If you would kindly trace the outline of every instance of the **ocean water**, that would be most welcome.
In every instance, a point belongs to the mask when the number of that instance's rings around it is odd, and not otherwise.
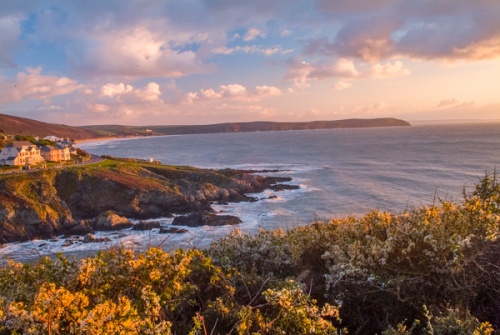
[[[398,213],[411,207],[429,204],[439,199],[461,201],[463,188],[469,189],[487,173],[500,166],[500,123],[488,124],[430,125],[390,128],[344,129],[187,135],[128,139],[81,143],[79,147],[94,154],[160,160],[163,164],[186,165],[207,168],[230,168],[256,170],[280,170],[269,175],[289,176],[294,180],[290,183],[301,186],[298,190],[278,192],[268,191],[257,195],[261,200],[257,202],[213,206],[218,212],[239,216],[244,222],[236,227],[250,233],[263,229],[290,228],[317,220],[327,220],[348,215],[362,215],[373,209]],[[84,252],[122,243],[139,249],[152,245],[166,248],[189,247],[204,247],[214,240],[228,234],[235,226],[187,228],[189,233],[169,236],[159,235],[156,231],[136,233],[128,230],[106,235],[112,238],[112,243],[97,245],[77,243],[69,247],[62,247],[60,242],[37,241],[10,245],[0,250],[0,255],[22,258],[35,251],[41,254],[50,254],[56,252]],[[161,218],[162,225],[170,225],[171,219]],[[276,199],[267,199],[272,195],[277,195]]]

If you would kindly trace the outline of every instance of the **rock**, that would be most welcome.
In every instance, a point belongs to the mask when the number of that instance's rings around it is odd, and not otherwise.
[[[109,231],[122,229],[131,227],[134,225],[126,218],[118,215],[112,211],[107,211],[98,215],[98,216],[94,221],[94,229],[96,230]]]
[[[270,185],[270,187],[269,188],[275,191],[279,192],[287,190],[295,190],[301,188],[297,185],[281,184],[273,184],[275,185]]]
[[[267,198],[269,199],[278,199],[278,196],[276,195],[272,195]]]
[[[94,242],[96,239],[95,235],[91,234],[93,233],[89,233],[84,236],[83,242]]]
[[[90,233],[84,236],[83,242],[88,243],[92,243],[107,242],[112,241],[107,237],[101,238],[97,238],[92,234]]]
[[[229,215],[223,215],[219,216],[211,213],[201,213],[197,212],[186,216],[181,216],[175,217],[172,224],[175,225],[194,227],[207,225],[209,226],[213,226],[234,225],[243,222],[237,217]]]
[[[52,242],[58,242],[59,240],[60,239],[56,236],[54,236],[49,240]]]
[[[151,230],[156,228],[160,228],[160,223],[156,221],[151,222],[147,222],[141,221],[133,226],[132,230],[140,230],[138,231]]]
[[[160,228],[159,234],[174,234],[187,233],[188,231],[188,230],[181,228],[172,227],[170,228]]]
[[[74,242],[71,240],[65,240],[63,244],[61,245],[64,247],[72,245]]]
[[[78,224],[67,228],[65,234],[66,236],[75,235],[83,236],[89,233],[93,233],[94,229],[90,226],[85,224]]]

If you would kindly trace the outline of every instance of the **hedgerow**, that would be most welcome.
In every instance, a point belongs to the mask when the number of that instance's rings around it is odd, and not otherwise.
[[[472,192],[464,193],[463,202],[440,201],[396,214],[378,211],[372,211],[361,217],[347,217],[326,222],[319,222],[289,230],[262,231],[253,235],[246,235],[237,230],[215,242],[206,250],[179,250],[168,252],[155,248],[140,253],[122,247],[101,251],[97,256],[78,260],[60,256],[55,259],[43,258],[34,264],[11,262],[0,270],[0,334],[346,334],[491,334],[500,327],[500,187],[495,174],[485,176]]]

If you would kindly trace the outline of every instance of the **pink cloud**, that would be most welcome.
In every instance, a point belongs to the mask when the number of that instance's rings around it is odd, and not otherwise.
[[[0,102],[5,103],[20,101],[25,99],[36,100],[43,100],[58,96],[69,94],[79,89],[80,89],[84,86],[66,77],[61,77],[42,75],[42,68],[36,68],[34,69],[30,68],[25,72],[18,73],[17,77],[13,83],[3,82],[2,87],[3,95],[0,95]]]
[[[375,62],[395,57],[409,57],[419,59],[470,60],[500,58],[500,4],[496,1],[487,0],[469,1],[465,0],[413,1],[376,0],[372,1],[359,0],[347,1],[334,1],[320,0],[319,8],[327,11],[339,21],[340,28],[337,32],[310,40],[305,49],[307,55],[335,55],[341,57],[355,57],[365,61]],[[344,16],[338,15],[345,12]]]
[[[392,78],[411,75],[410,69],[405,68],[403,63],[399,60],[392,63],[389,62],[385,63],[377,63],[372,65],[370,69],[367,73],[368,76],[372,78]]]
[[[250,29],[249,29],[243,38],[244,41],[250,41],[255,39],[259,37],[264,37],[265,35],[265,33],[264,33],[258,29],[252,28]]]
[[[311,80],[322,80],[334,78],[339,79],[348,79],[352,80],[369,79],[380,79],[393,78],[410,75],[410,70],[405,67],[402,61],[397,60],[393,62],[379,63],[360,63],[356,64],[353,59],[341,58],[329,64],[311,64],[296,57],[288,60],[287,64],[288,66],[287,74],[285,78],[294,81],[294,86],[299,87],[308,87]]]

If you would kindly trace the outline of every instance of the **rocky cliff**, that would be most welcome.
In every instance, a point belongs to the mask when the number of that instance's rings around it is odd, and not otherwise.
[[[276,183],[287,180],[282,178],[263,177],[247,171],[198,169],[187,167],[174,167],[107,160],[106,165],[35,171],[8,175],[0,175],[0,243],[47,237],[67,233],[85,233],[97,229],[112,229],[113,225],[123,227],[123,223],[118,217],[145,219],[163,217],[175,214],[211,211],[210,203],[217,202],[252,201],[256,199],[245,194],[259,192],[267,188],[275,187]]]

